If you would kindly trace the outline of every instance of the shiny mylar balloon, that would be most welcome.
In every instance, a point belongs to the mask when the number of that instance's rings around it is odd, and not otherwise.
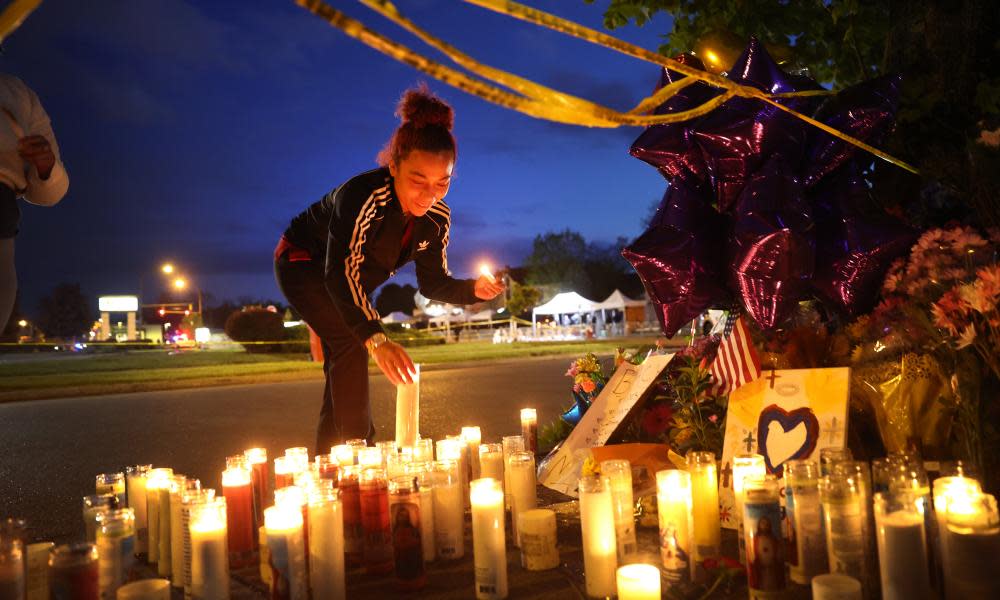
[[[731,240],[731,254],[730,271],[744,307],[749,315],[763,328],[772,329],[790,314],[809,287],[814,268],[814,246],[812,213],[803,196],[803,188],[781,156],[777,156],[754,175],[741,193],[734,211],[736,217]]]
[[[814,118],[844,133],[871,144],[879,144],[893,126],[899,98],[901,79],[898,75],[889,75],[870,80],[845,89],[829,99],[819,107]],[[811,186],[861,151],[857,147],[813,127],[809,133],[813,137],[803,180],[807,186]]]
[[[635,140],[630,149],[631,154],[657,168],[668,180],[678,177],[695,177],[701,179],[707,177],[701,151],[694,143],[689,123],[655,125],[648,128]],[[713,88],[702,82],[698,82],[683,89],[654,110],[655,114],[687,110],[703,103],[720,93],[717,89]],[[686,77],[663,67],[657,89]],[[700,69],[704,67],[699,60],[689,55],[684,55],[674,58],[680,62]]]
[[[817,267],[812,284],[822,297],[842,311],[854,317],[872,308],[875,302],[889,267],[895,259],[905,255],[917,238],[916,233],[904,224],[886,214],[872,210],[873,204],[869,187],[860,170],[849,162],[817,186],[812,193],[816,222],[817,252]]]
[[[702,60],[705,70],[713,73],[720,74],[726,71],[733,65],[745,46],[746,40],[733,32],[726,30],[715,30],[700,36],[692,48],[694,54]]]
[[[704,203],[701,197],[704,193],[683,180],[678,179],[668,190],[657,213],[646,231],[621,253],[633,266],[643,283],[649,298],[657,307],[657,314],[664,332],[670,336],[716,301],[727,296],[722,268],[722,246],[714,237],[728,228],[724,218]]]

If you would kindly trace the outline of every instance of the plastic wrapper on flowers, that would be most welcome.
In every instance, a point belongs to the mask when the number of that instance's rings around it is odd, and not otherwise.
[[[703,117],[684,123],[649,127],[634,141],[630,153],[657,168],[671,184],[659,211],[646,232],[622,252],[638,273],[658,311],[664,333],[670,336],[707,308],[739,305],[764,331],[776,329],[792,314],[798,302],[817,295],[833,309],[853,316],[872,309],[878,287],[893,260],[906,253],[914,234],[890,216],[877,212],[857,185],[868,185],[854,163],[872,159],[864,152],[758,99],[733,98]],[[879,143],[892,127],[898,99],[899,77],[881,77],[831,95],[788,97],[781,103],[869,143]],[[808,77],[785,73],[754,38],[726,75],[730,80],[775,94],[823,89]],[[700,82],[682,90],[657,110],[682,110],[703,101],[717,92]],[[664,68],[660,86],[678,81],[683,77]],[[698,66],[697,59],[682,57],[687,64]]]

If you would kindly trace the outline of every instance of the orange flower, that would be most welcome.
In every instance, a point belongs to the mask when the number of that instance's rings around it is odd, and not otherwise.
[[[581,387],[585,393],[592,393],[596,388],[596,384],[592,379],[586,378],[580,382]]]

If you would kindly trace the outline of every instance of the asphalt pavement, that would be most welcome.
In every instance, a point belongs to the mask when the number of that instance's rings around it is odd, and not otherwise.
[[[296,445],[312,448],[322,393],[322,381],[309,381],[246,385],[44,400],[0,405],[0,517],[17,516],[29,519],[32,539],[62,542],[82,538],[81,497],[93,493],[95,474],[121,470],[127,465],[152,463],[201,479],[205,487],[219,487],[225,457],[254,446],[266,447],[271,458]],[[462,425],[480,425],[484,441],[499,441],[501,436],[519,434],[519,408],[536,406],[540,425],[554,420],[571,401],[571,380],[564,376],[569,357],[514,360],[429,368],[422,373],[420,417],[421,436],[437,439],[459,432]],[[373,367],[370,382],[377,441],[394,436],[394,388]]]

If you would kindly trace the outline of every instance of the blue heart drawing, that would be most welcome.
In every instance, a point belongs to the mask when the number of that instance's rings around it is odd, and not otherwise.
[[[811,408],[801,407],[788,412],[774,403],[761,411],[758,422],[758,444],[759,452],[764,456],[767,472],[778,477],[783,476],[783,465],[787,460],[807,458],[811,455],[815,448],[819,437],[819,422]],[[784,432],[789,432],[800,424],[804,424],[806,428],[806,434],[803,445],[778,465],[773,465],[767,449],[767,440],[771,422],[777,422]]]

